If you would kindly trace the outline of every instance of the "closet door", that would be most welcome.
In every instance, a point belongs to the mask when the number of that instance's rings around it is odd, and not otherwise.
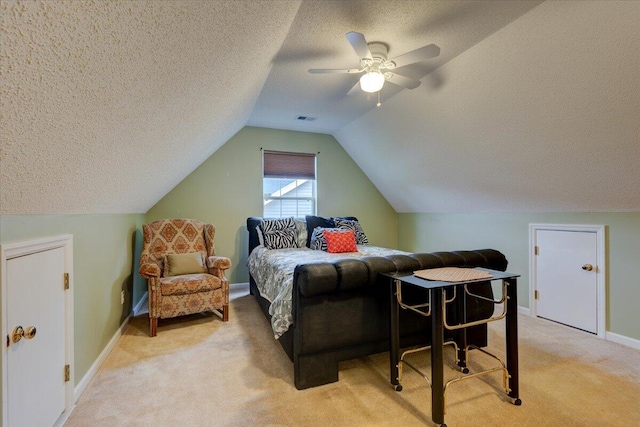
[[[2,354],[2,425],[22,427],[62,425],[72,410],[74,401],[73,346],[73,236],[69,234],[21,242],[0,245],[1,311],[1,324],[5,342]]]
[[[536,307],[538,316],[586,331],[594,334],[598,333],[597,236],[595,232],[580,231],[539,230],[536,234],[536,244],[538,252],[536,259],[537,294]]]

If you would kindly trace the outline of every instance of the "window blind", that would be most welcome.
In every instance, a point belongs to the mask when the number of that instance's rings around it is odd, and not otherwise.
[[[315,168],[315,154],[285,152],[263,151],[263,177],[268,178],[281,178],[316,179]]]

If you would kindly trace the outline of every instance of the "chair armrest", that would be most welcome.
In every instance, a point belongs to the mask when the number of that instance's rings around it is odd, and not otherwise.
[[[139,271],[140,275],[147,279],[149,279],[153,277],[159,277],[160,275],[160,269],[157,264],[153,263],[145,263],[140,266],[140,267]]]
[[[207,258],[207,263],[209,268],[212,269],[216,269],[225,270],[230,268],[231,266],[231,262],[229,258],[220,256],[211,256]]]
[[[207,258],[207,264],[209,269],[209,273],[220,278],[223,282],[223,287],[225,283],[229,283],[225,277],[225,270],[231,268],[231,263],[230,259],[226,257],[216,256],[211,256]]]

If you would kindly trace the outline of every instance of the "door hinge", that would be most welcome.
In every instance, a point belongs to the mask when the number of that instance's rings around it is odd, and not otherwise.
[[[69,273],[64,273],[64,289],[67,290],[69,289]]]
[[[534,297],[537,301],[539,298],[539,292],[540,291],[536,290],[534,292]]]
[[[64,366],[64,381],[66,382],[70,381],[70,365],[68,364]]]
[[[7,333],[6,342],[6,347],[8,348],[10,345],[10,338],[8,334]]]
[[[534,251],[535,255],[539,255],[539,246],[536,245],[534,248]]]

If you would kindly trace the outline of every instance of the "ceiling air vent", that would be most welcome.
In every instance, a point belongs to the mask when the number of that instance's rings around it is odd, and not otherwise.
[[[295,119],[301,121],[313,121],[317,118],[314,117],[306,116],[299,116]]]

